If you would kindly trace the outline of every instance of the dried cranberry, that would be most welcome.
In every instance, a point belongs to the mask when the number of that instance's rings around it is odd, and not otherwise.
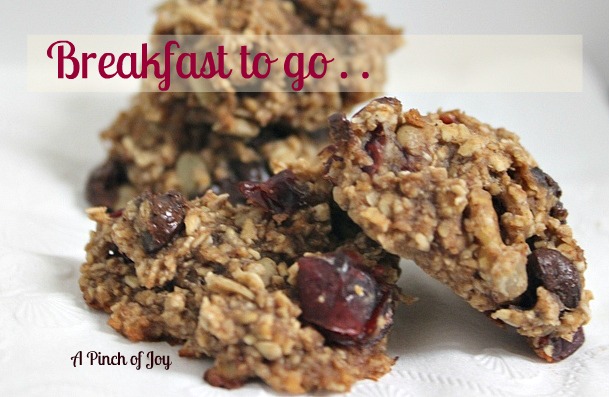
[[[382,133],[382,126],[379,125],[376,130],[371,134],[373,134],[369,141],[365,145],[365,150],[370,156],[373,162],[372,165],[363,167],[363,171],[371,175],[375,174],[379,169],[384,158],[383,152],[387,137]]]
[[[109,216],[110,217],[115,219],[121,217],[123,214],[123,209],[118,209],[120,210],[111,211],[107,211],[107,212]]]
[[[238,160],[231,160],[228,165],[231,172],[231,176],[219,180],[211,186],[212,191],[217,194],[221,194],[225,193],[229,194],[229,200],[233,205],[245,203],[245,198],[241,193],[239,185],[242,181],[262,182],[269,179],[269,172],[265,162],[261,161],[254,161],[245,163]]]
[[[157,251],[166,245],[184,226],[184,219],[186,211],[186,203],[182,195],[176,192],[168,192],[168,193],[157,195],[149,193],[144,193],[140,198],[143,202],[147,202],[149,206],[149,212],[147,212],[147,218],[143,219],[145,228],[141,238],[144,249],[149,254]]]
[[[443,113],[441,114],[440,115],[440,119],[444,124],[448,124],[457,123],[458,121],[457,117],[452,113]]]
[[[384,288],[368,273],[361,268],[362,258],[358,253],[338,251],[337,253],[320,256],[306,256],[298,260],[299,268],[296,285],[304,320],[314,325],[331,341],[345,345],[365,345],[375,343],[387,333],[392,322],[393,310],[392,295],[388,288]]]
[[[578,306],[581,294],[581,283],[578,271],[570,260],[556,250],[545,248],[538,248],[529,255],[527,266],[527,270],[529,281],[529,292],[534,291],[538,286],[542,286],[559,297],[563,304],[568,308],[574,308]]]
[[[381,165],[384,163],[387,168],[396,174],[399,172],[404,170],[413,172],[418,170],[419,166],[418,164],[421,160],[420,156],[411,155],[406,149],[402,148],[400,152],[402,156],[392,156],[386,159],[385,156],[385,147],[387,144],[387,137],[384,132],[382,125],[378,125],[376,129],[371,134],[371,139],[363,146],[372,160],[372,165],[362,167],[362,170],[370,175],[376,174]]]
[[[250,204],[258,206],[272,213],[279,214],[283,213],[290,214],[298,209],[307,205],[307,199],[309,196],[309,191],[307,187],[299,182],[294,174],[291,170],[285,170],[270,178],[264,182],[240,182],[239,187],[240,191]]]
[[[100,206],[113,207],[118,198],[118,188],[127,181],[127,174],[124,164],[115,159],[108,159],[107,161],[93,170],[90,175],[86,185],[86,199],[93,205]]]

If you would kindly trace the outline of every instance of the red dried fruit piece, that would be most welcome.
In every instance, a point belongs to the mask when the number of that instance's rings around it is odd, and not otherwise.
[[[299,296],[303,319],[314,325],[330,340],[343,345],[366,345],[374,343],[386,335],[392,322],[393,312],[393,301],[390,289],[378,283],[372,276],[362,269],[362,257],[354,252],[339,251],[321,256],[306,256],[298,260],[299,269],[296,284],[296,288]]]
[[[123,209],[120,209],[118,210],[108,212],[107,210],[109,217],[114,218],[118,218],[122,216],[123,214]]]
[[[298,182],[297,178],[291,170],[285,170],[262,182],[240,182],[239,187],[240,191],[250,204],[255,205],[275,214],[290,214],[300,208],[305,207],[308,203],[309,191],[306,186]]]
[[[229,193],[229,201],[234,205],[245,203],[245,197],[241,194],[239,184],[244,181],[255,182],[263,182],[269,179],[269,173],[265,162],[261,161],[254,161],[246,163],[236,160],[231,160],[228,165],[231,172],[231,176],[219,180],[211,186],[212,191],[217,194]]]
[[[540,285],[544,287],[549,291],[557,295],[567,308],[576,308],[579,303],[581,295],[581,283],[578,272],[573,263],[558,251],[546,248],[538,248],[528,257],[527,270],[530,286],[536,289]]]
[[[403,157],[390,155],[386,160],[385,155],[385,149],[388,138],[383,129],[383,125],[379,124],[371,134],[370,138],[364,145],[364,149],[372,160],[372,164],[368,165],[362,167],[362,171],[371,176],[377,173],[378,169],[384,164],[391,170],[396,173],[404,170],[411,171],[416,171],[418,168],[418,158],[409,154],[404,149],[402,152]],[[325,163],[325,174],[327,174],[333,162],[344,160],[341,156],[335,155],[336,145],[341,146],[348,146],[348,142],[354,137],[354,133],[351,129],[351,124],[342,113],[337,113],[329,117],[330,129],[330,134],[334,144],[327,147],[326,149],[331,155]],[[379,102],[392,104],[396,101],[391,98],[382,98],[376,101]]]
[[[441,121],[445,124],[450,124],[459,122],[455,114],[451,113],[441,113],[439,117]]]
[[[363,167],[363,171],[371,175],[375,174],[378,170],[384,158],[383,151],[384,147],[386,143],[386,136],[382,132],[382,126],[379,125],[371,138],[365,145],[365,150],[370,156],[373,162],[372,165]]]
[[[147,218],[143,219],[145,230],[142,234],[141,240],[145,251],[149,254],[156,252],[167,244],[184,226],[184,219],[186,211],[186,201],[180,193],[172,191],[164,194],[157,195],[147,192],[140,197],[142,201],[140,208],[146,201],[148,205]]]
[[[581,347],[585,341],[585,336],[582,326],[573,335],[572,341],[568,341],[559,337],[552,337],[548,336],[540,338],[533,346],[539,355],[549,362],[557,362],[563,360],[571,355]],[[550,345],[552,346],[551,352],[551,356],[547,354],[545,348]]]
[[[397,174],[401,171],[416,171],[419,167],[420,157],[411,155],[407,150],[402,149],[399,155],[389,154],[386,159],[385,147],[387,146],[387,139],[389,139],[385,133],[382,125],[379,124],[371,134],[371,138],[364,145],[364,149],[368,154],[372,161],[372,165],[363,166],[362,170],[371,176],[377,173],[381,165],[385,165],[388,169]],[[327,164],[328,169],[330,164]]]

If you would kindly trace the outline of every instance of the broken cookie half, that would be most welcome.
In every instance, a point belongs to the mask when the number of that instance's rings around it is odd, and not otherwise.
[[[245,203],[231,203],[227,194],[218,195],[211,191],[190,202],[177,193],[144,193],[128,203],[123,210],[108,212],[103,206],[89,210],[89,216],[97,225],[86,248],[88,260],[82,265],[80,284],[85,300],[90,306],[110,313],[109,325],[132,341],[159,340],[182,344],[180,355],[188,357],[212,357],[216,360],[204,377],[210,384],[227,388],[239,387],[249,379],[259,378],[277,390],[298,393],[315,390],[347,391],[357,379],[377,379],[389,371],[395,359],[386,355],[386,337],[391,327],[394,308],[401,295],[395,284],[399,276],[398,257],[387,253],[365,235],[330,201],[330,185],[322,179],[320,166],[317,171],[284,171],[263,182],[243,182],[239,187]]]
[[[520,143],[516,135],[504,129],[496,129],[458,111],[433,113],[424,116],[415,110],[403,111],[400,102],[389,97],[372,101],[348,121],[341,113],[330,117],[332,144],[326,150],[328,179],[334,184],[333,197],[338,204],[365,233],[389,252],[413,260],[429,274],[449,286],[473,307],[495,319],[512,326],[529,340],[536,354],[550,362],[562,360],[578,349],[585,339],[582,328],[590,319],[589,304],[592,294],[584,288],[585,258],[567,223],[567,212],[560,200],[561,190],[558,184],[540,168]]]

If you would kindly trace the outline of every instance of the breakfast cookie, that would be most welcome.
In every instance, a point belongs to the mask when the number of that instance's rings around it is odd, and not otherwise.
[[[157,89],[137,94],[129,109],[121,113],[108,129],[102,132],[102,139],[109,143],[109,152],[106,160],[91,173],[86,188],[87,199],[93,205],[120,208],[146,188],[158,193],[176,190],[189,197],[201,195],[212,186],[226,184],[226,179],[248,180],[239,174],[253,172],[259,177],[271,175],[297,159],[311,159],[327,139],[327,116],[336,111],[346,111],[359,102],[372,98],[385,80],[385,57],[401,43],[400,31],[387,25],[383,19],[370,16],[358,0],[327,0],[322,2],[303,0],[167,0],[158,9],[152,38],[187,37],[193,40],[217,37],[231,41],[233,36],[276,38],[273,45],[284,50],[301,41],[297,35],[333,35],[343,37],[383,37],[379,44],[363,51],[351,51],[355,56],[349,63],[354,69],[368,70],[369,78],[348,80],[357,82],[356,90],[346,90],[341,86],[324,89],[319,92],[294,92],[288,87],[277,89],[275,82],[265,81],[264,87],[253,90],[249,80],[226,81],[223,87],[205,91],[191,87],[180,92],[161,92]],[[191,84],[203,84],[200,78]],[[145,81],[142,91],[149,90]]]
[[[326,163],[327,176],[334,185],[333,196],[337,203],[364,232],[388,251],[414,261],[429,274],[449,286],[473,307],[495,319],[514,327],[527,338],[538,355],[550,362],[562,360],[575,351],[584,341],[582,326],[588,322],[591,292],[584,289],[584,273],[586,266],[583,252],[573,238],[571,229],[567,224],[567,211],[560,202],[561,190],[558,184],[539,167],[514,134],[502,128],[496,129],[456,110],[422,115],[414,109],[404,112],[400,102],[391,98],[380,98],[369,103],[349,121],[341,113],[330,117],[332,145],[325,150],[330,159]]]
[[[311,174],[301,169],[283,171],[263,182],[242,182],[237,189],[246,203],[231,203],[227,194],[218,195],[211,190],[201,197],[188,201],[176,192],[160,194],[146,192],[129,202],[122,211],[109,212],[103,207],[89,209],[89,216],[97,225],[86,248],[87,258],[81,269],[80,285],[85,301],[92,307],[110,313],[109,325],[132,341],[162,340],[183,345],[179,354],[186,357],[211,357],[216,360],[204,377],[211,385],[235,389],[250,379],[261,379],[276,390],[297,393],[315,390],[347,391],[357,379],[377,379],[389,371],[395,359],[386,355],[386,335],[391,327],[394,307],[401,296],[395,284],[399,276],[398,257],[387,253],[360,231],[330,200],[330,185],[321,178],[321,169]]]
[[[107,160],[92,172],[87,183],[86,194],[88,201],[95,205],[118,209],[123,207],[128,201],[147,189],[156,192],[178,191],[190,198],[201,195],[208,189],[213,189],[218,193],[235,191],[237,182],[244,180],[262,181],[291,164],[317,161],[316,157],[323,144],[327,142],[327,132],[323,130],[316,133],[286,133],[282,130],[268,129],[250,141],[213,134],[207,126],[196,121],[202,111],[189,108],[187,98],[171,93],[140,93],[134,99],[132,107],[119,115],[112,127],[102,133],[102,137],[112,143]]]
[[[320,92],[292,92],[288,89],[274,89],[252,90],[250,86],[254,83],[244,79],[231,80],[232,87],[220,87],[209,92],[195,92],[188,95],[190,106],[200,110],[199,118],[217,133],[247,138],[255,137],[263,127],[275,125],[308,131],[315,131],[325,126],[327,118],[333,111],[347,110],[361,101],[372,98],[375,92],[380,91],[385,80],[385,58],[402,43],[401,30],[388,25],[384,18],[371,16],[359,0],[166,0],[157,10],[158,17],[152,34],[171,37],[198,36],[226,37],[226,48],[234,46],[233,35],[242,35],[245,41],[255,41],[249,45],[263,46],[269,54],[282,53],[285,46],[291,51],[309,53],[319,52],[320,48],[300,48],[308,42],[301,37],[325,35],[364,37],[383,36],[374,47],[349,52],[350,64],[357,65],[370,73],[368,79],[358,79],[357,90],[340,87],[332,92],[325,89]],[[256,43],[256,37],[279,37],[279,42]],[[356,42],[345,40],[355,47],[349,50],[360,49]],[[354,80],[345,80],[343,84],[354,84]],[[317,46],[329,41],[323,39]]]

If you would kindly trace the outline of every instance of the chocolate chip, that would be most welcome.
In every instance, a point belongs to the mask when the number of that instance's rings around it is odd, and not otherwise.
[[[240,182],[239,187],[240,191],[250,204],[255,205],[275,214],[290,214],[307,205],[310,193],[307,187],[303,184],[299,182],[294,174],[291,170],[285,170],[268,179],[266,182]]]
[[[551,216],[557,219],[562,223],[566,223],[566,220],[568,216],[568,211],[563,206],[562,202],[560,201],[559,200],[555,206],[551,208],[550,213]]]
[[[99,206],[113,207],[118,198],[118,188],[127,181],[127,176],[124,164],[115,159],[109,159],[93,170],[90,175],[86,185],[86,198],[92,205]]]
[[[546,188],[551,195],[560,198],[562,194],[562,190],[556,181],[542,170],[538,167],[536,167],[531,169],[531,173],[540,184]]]
[[[176,192],[170,192],[158,195],[150,193],[144,193],[141,197],[142,201],[140,208],[146,202],[149,207],[149,212],[147,212],[147,218],[143,220],[146,229],[142,234],[141,240],[145,251],[149,254],[156,252],[170,242],[173,237],[183,228],[186,209],[186,203],[182,195]]]
[[[358,253],[338,251],[337,253],[315,256],[306,256],[298,260],[299,269],[296,284],[303,320],[315,325],[329,340],[344,345],[365,345],[374,343],[384,336],[392,322],[393,308],[391,293],[385,289],[367,272],[363,270],[362,258]]]
[[[558,251],[546,248],[538,248],[529,255],[527,266],[527,271],[529,279],[529,288],[537,288],[537,286],[542,286],[559,297],[563,304],[568,308],[576,308],[579,304],[581,293],[581,284],[578,272],[573,263]]]
[[[549,345],[553,346],[551,358],[547,361],[560,361],[568,357],[578,350],[581,345],[585,342],[585,335],[582,327],[580,327],[574,334],[571,342],[559,337],[545,337],[540,339],[539,344],[540,350]]]

